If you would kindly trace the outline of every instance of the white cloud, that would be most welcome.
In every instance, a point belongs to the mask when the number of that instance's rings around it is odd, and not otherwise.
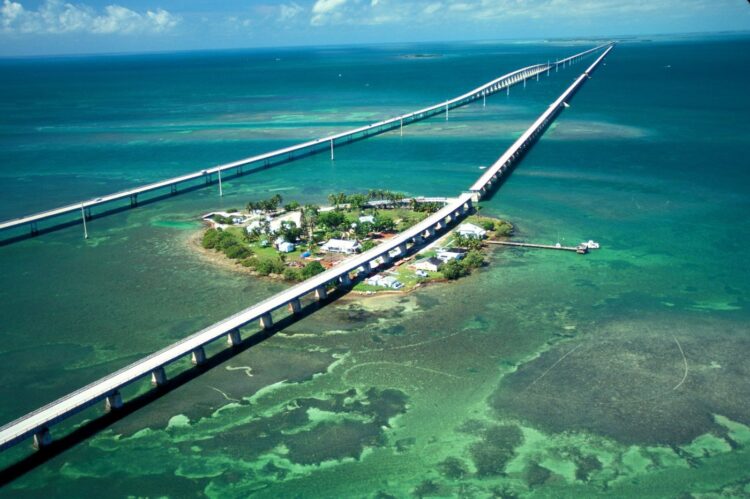
[[[158,33],[172,30],[179,22],[180,18],[161,8],[140,13],[118,5],[107,6],[101,13],[86,5],[65,3],[59,0],[47,0],[36,10],[26,10],[21,3],[10,0],[4,0],[0,12],[0,31],[6,33],[43,34],[77,33],[110,34]]]
[[[530,0],[466,0],[447,2],[432,0],[411,0],[407,2],[392,0],[317,0],[312,7],[310,23],[315,26],[342,24],[355,25],[394,24],[406,22],[410,24],[458,23],[462,22],[483,23],[492,23],[505,20],[514,21],[521,19],[548,19],[585,21],[600,17],[616,17],[630,15],[662,15],[674,17],[681,13],[690,12],[695,13],[715,2],[725,3],[736,0]]]
[[[279,14],[278,19],[282,22],[291,20],[299,16],[305,9],[295,2],[288,4],[282,4],[279,8]]]
[[[313,6],[312,11],[313,15],[311,19],[311,24],[317,26],[332,23],[337,23],[345,19],[339,8],[345,6],[348,0],[317,0]]]

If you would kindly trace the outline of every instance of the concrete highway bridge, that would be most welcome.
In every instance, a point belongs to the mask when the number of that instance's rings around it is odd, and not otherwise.
[[[398,128],[402,135],[404,126],[444,113],[447,120],[451,109],[463,106],[479,99],[486,101],[487,96],[505,90],[509,92],[511,86],[521,84],[526,85],[526,80],[550,72],[552,68],[565,67],[604,47],[599,46],[552,63],[538,64],[523,68],[499,77],[455,98],[412,112],[364,126],[229,163],[211,167],[195,172],[91,199],[84,200],[60,207],[0,222],[0,234],[15,229],[16,238],[9,238],[8,241],[16,240],[25,226],[28,235],[37,235],[40,231],[42,222],[68,215],[80,214],[80,220],[84,227],[84,236],[88,237],[86,221],[91,219],[95,208],[106,207],[99,216],[124,201],[131,207],[136,207],[146,194],[159,192],[176,194],[181,186],[209,185],[218,182],[220,194],[223,194],[222,175],[241,175],[318,153],[330,151],[331,159],[334,159],[335,147],[387,132]]]
[[[598,57],[539,117],[522,135],[467,191],[447,200],[443,208],[416,225],[375,247],[340,263],[331,269],[281,292],[158,351],[18,419],[0,427],[0,451],[9,448],[27,439],[33,439],[35,446],[40,449],[52,442],[50,428],[92,406],[102,403],[106,412],[115,411],[123,407],[122,389],[147,377],[157,387],[168,382],[165,367],[189,357],[196,366],[207,362],[206,345],[224,340],[231,346],[243,343],[243,329],[262,330],[273,327],[274,315],[294,318],[302,309],[302,299],[326,300],[332,290],[349,288],[353,280],[362,278],[375,269],[384,267],[416,250],[460,221],[472,210],[474,204],[486,196],[494,184],[505,175],[559,113],[614,46],[610,44],[581,53],[554,64],[567,64],[595,51],[603,51]],[[446,103],[324,139],[332,144],[336,141],[400,126],[401,121],[410,122],[474,100],[550,69],[553,65],[538,65],[513,72]],[[291,153],[318,146],[316,141],[211,169],[208,173],[200,173],[113,195],[100,202],[92,201],[91,206],[185,181],[188,177],[196,178]],[[37,221],[54,214],[41,214],[20,219],[19,224],[28,224],[35,216]]]

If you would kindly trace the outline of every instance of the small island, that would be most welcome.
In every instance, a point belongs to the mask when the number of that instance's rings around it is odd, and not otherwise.
[[[331,206],[303,205],[294,201],[284,204],[281,194],[259,201],[250,201],[245,208],[209,213],[202,217],[207,227],[200,240],[203,251],[219,252],[225,259],[254,275],[297,282],[313,277],[352,255],[368,250],[420,222],[444,206],[440,200],[406,196],[401,193],[384,190],[372,190],[365,194],[334,193],[327,196]],[[397,262],[390,268],[355,284],[354,291],[367,294],[410,291],[430,282],[456,280],[485,265],[486,238],[500,238],[512,235],[513,225],[506,221],[474,214],[439,238],[424,245],[417,253]]]

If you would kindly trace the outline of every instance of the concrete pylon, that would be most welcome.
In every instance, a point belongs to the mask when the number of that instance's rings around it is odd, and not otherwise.
[[[352,282],[351,283],[351,278],[348,273],[345,273],[339,277],[339,281],[342,286],[347,287],[351,286]]]
[[[326,300],[327,296],[327,291],[325,287],[326,286],[321,286],[315,289],[315,296],[318,301]]]
[[[298,314],[301,310],[301,304],[299,299],[294,299],[289,302],[288,306],[289,310],[292,314]]]
[[[234,329],[230,331],[229,331],[227,335],[227,341],[228,345],[233,346],[240,344],[242,341],[239,329]]]
[[[160,367],[152,371],[151,378],[151,384],[156,387],[160,386],[166,383],[167,377],[165,372],[164,367]]]
[[[38,431],[34,434],[33,439],[33,446],[37,451],[51,444],[52,442],[52,438],[48,428],[44,427]]]
[[[121,394],[118,390],[112,394],[106,397],[105,402],[105,412],[110,412],[119,409],[123,406],[123,402]]]
[[[270,313],[266,313],[261,316],[259,320],[260,326],[263,330],[271,328],[273,325],[273,321],[272,316]]]
[[[191,355],[191,360],[192,364],[197,366],[201,365],[205,362],[206,358],[205,351],[203,347],[199,347],[193,351]]]

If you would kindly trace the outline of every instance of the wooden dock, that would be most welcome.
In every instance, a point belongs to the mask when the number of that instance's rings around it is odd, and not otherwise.
[[[489,244],[507,246],[531,248],[548,249],[554,250],[569,251],[575,252],[579,254],[584,254],[588,253],[588,247],[581,245],[573,247],[571,246],[547,245],[529,243],[505,241],[498,241],[488,240],[487,243]]]

